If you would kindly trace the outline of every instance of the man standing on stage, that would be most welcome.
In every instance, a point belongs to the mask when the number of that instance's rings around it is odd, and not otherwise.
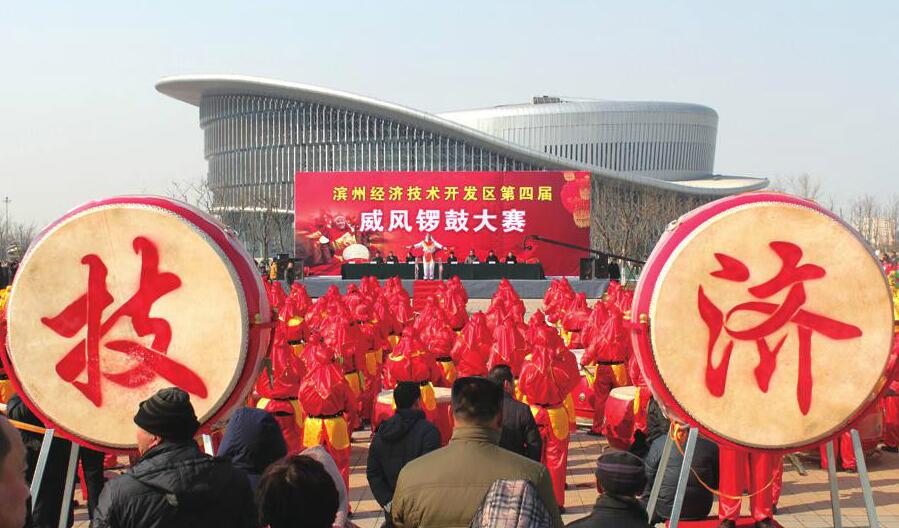
[[[423,276],[424,280],[433,280],[434,278],[435,260],[434,255],[439,249],[443,249],[445,247],[434,240],[430,233],[426,233],[424,240],[414,245],[413,247],[422,249],[423,255]]]

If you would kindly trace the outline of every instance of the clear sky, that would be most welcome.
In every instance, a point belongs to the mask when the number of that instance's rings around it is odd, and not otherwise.
[[[526,101],[535,94],[550,94],[620,100],[661,100],[695,102],[713,107],[719,114],[716,173],[774,177],[810,173],[841,201],[860,193],[883,194],[899,192],[899,3],[895,1],[613,1],[555,2],[509,1],[330,1],[300,2],[164,1],[146,2],[96,0],[83,2],[0,2],[0,196],[9,195],[12,219],[45,223],[85,200],[116,194],[165,191],[173,180],[199,180],[206,172],[196,108],[158,94],[153,84],[163,76],[199,73],[247,74],[338,88],[433,112]]]

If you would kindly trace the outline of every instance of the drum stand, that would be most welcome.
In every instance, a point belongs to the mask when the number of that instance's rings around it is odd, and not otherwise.
[[[58,528],[66,528],[71,506],[80,448],[79,444],[71,441],[66,477],[64,483]],[[33,512],[46,468],[48,456],[54,433],[54,429],[45,429],[30,489],[32,500],[32,512]]]
[[[692,463],[699,432],[697,428],[691,427],[689,431],[670,517],[670,528],[678,528],[687,482],[691,471]],[[852,429],[850,433],[857,464],[857,468],[870,527],[880,527],[873,498],[872,490],[858,430]],[[834,528],[842,528],[842,523],[838,483],[836,473],[834,443],[832,439],[826,445],[826,451],[828,463],[828,471]],[[673,436],[669,430],[666,440],[647,506],[648,516],[652,518],[670,457],[673,444]]]

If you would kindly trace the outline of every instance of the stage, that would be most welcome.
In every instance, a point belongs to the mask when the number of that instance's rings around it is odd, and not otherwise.
[[[351,284],[358,284],[360,280],[344,280],[336,276],[330,277],[309,277],[298,282],[304,285],[309,295],[314,298],[322,296],[331,285],[336,285],[342,294],[346,292],[346,288]],[[526,299],[542,299],[546,290],[551,283],[551,277],[544,280],[522,280],[514,279],[509,281],[521,298]],[[498,287],[500,280],[483,279],[485,280],[465,280],[461,281],[471,299],[488,299],[492,297]],[[574,278],[568,278],[570,284],[576,293],[585,293],[588,299],[595,299],[601,297],[606,290],[609,282],[607,279],[587,280],[581,280]],[[412,295],[414,280],[402,280],[403,287]]]

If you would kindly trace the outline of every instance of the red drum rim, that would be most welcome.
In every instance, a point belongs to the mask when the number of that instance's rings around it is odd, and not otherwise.
[[[201,424],[198,434],[210,432],[216,425],[230,414],[237,405],[242,405],[251,391],[257,373],[261,366],[265,351],[270,340],[272,315],[262,282],[256,273],[250,257],[240,245],[229,237],[224,227],[212,220],[197,208],[174,199],[148,195],[129,195],[87,202],[72,209],[43,229],[34,240],[21,262],[21,267],[26,264],[34,248],[60,225],[75,216],[92,209],[118,205],[158,208],[183,219],[197,229],[214,244],[216,249],[227,258],[227,264],[236,274],[246,311],[248,326],[246,343],[245,360],[232,392],[213,414]],[[29,409],[49,428],[54,428],[56,435],[95,450],[112,453],[131,454],[135,449],[110,446],[89,441],[66,429],[58,427],[27,395],[19,381],[15,368],[8,356],[7,349],[9,340],[8,335],[0,350],[0,358],[14,389]],[[257,350],[255,358],[250,355],[253,350]]]
[[[873,250],[854,228],[835,214],[812,201],[786,194],[769,191],[757,191],[720,199],[700,207],[686,214],[669,224],[648,258],[635,291],[631,312],[633,349],[644,377],[657,401],[670,412],[691,426],[699,428],[702,434],[719,443],[737,449],[782,453],[791,453],[821,445],[840,432],[845,430],[878,403],[879,399],[886,390],[891,373],[889,365],[893,364],[893,370],[899,370],[899,358],[895,343],[897,337],[894,333],[894,345],[889,353],[887,363],[875,390],[841,426],[823,437],[810,440],[800,445],[792,445],[779,448],[772,448],[744,445],[722,436],[702,425],[679,404],[655,367],[651,342],[649,317],[656,287],[663,269],[681,244],[697,229],[711,219],[726,211],[737,207],[765,202],[778,203],[807,208],[824,215],[840,224],[867,248],[870,258],[876,262]],[[883,287],[889,292],[889,285],[883,275]]]

